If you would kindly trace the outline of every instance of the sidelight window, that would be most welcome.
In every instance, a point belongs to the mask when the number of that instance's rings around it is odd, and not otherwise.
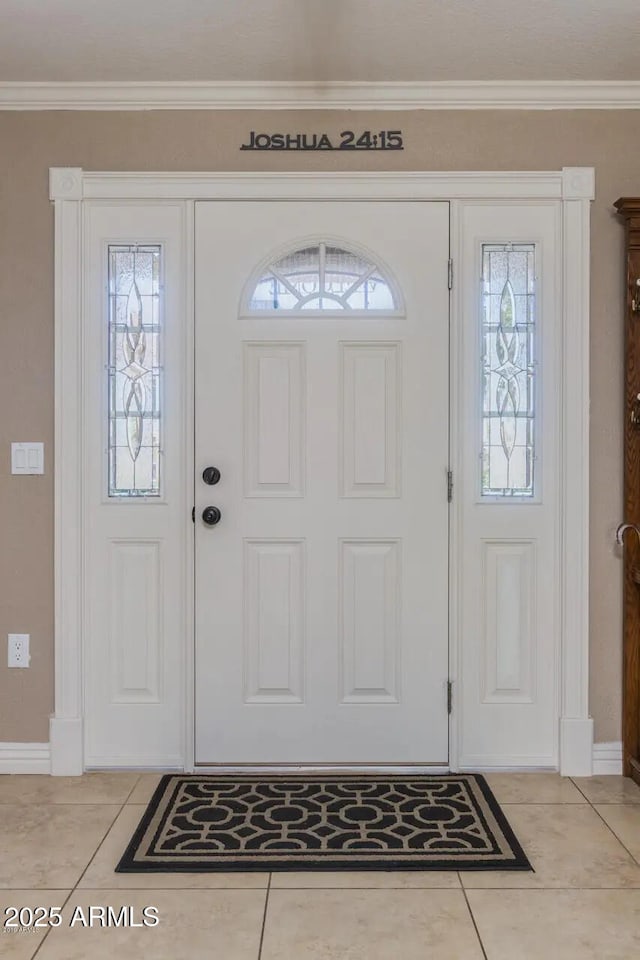
[[[161,495],[161,438],[162,418],[161,403],[162,381],[161,352],[162,327],[160,294],[161,262],[161,246],[146,245],[109,245],[108,250],[108,287],[109,309],[108,348],[108,407],[109,411],[108,462],[108,491],[110,498],[157,497]]]
[[[481,493],[483,497],[530,498],[534,496],[536,451],[535,446],[535,351],[536,329],[535,244],[484,244],[482,250],[482,421]]]

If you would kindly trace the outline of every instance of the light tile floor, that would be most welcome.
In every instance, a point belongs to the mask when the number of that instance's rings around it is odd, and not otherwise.
[[[0,958],[11,960],[288,960],[576,960],[632,960],[640,955],[640,788],[618,776],[565,780],[554,774],[495,774],[487,778],[534,866],[536,874],[488,872],[439,873],[389,872],[238,874],[114,874],[114,868],[157,783],[158,776],[132,773],[91,773],[77,779],[0,775]],[[137,924],[145,907],[157,908],[159,925],[111,928],[82,926],[91,907],[129,907]],[[62,907],[61,925],[13,932],[5,928],[8,907]]]

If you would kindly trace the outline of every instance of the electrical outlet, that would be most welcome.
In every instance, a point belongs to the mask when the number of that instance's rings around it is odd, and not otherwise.
[[[26,634],[8,634],[8,667],[13,668],[28,668],[30,662],[29,645],[30,635]]]

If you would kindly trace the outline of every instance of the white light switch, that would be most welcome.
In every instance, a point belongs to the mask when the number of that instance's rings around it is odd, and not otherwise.
[[[29,474],[44,474],[44,444],[41,442],[15,442],[11,444],[11,470],[12,474],[20,474],[24,475]]]

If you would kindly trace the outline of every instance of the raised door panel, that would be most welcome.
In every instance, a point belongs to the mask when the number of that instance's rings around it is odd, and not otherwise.
[[[401,545],[399,541],[362,540],[358,541],[342,541],[340,545],[339,627],[342,656],[342,703],[395,703],[399,701],[399,670],[401,635]]]
[[[533,702],[535,695],[535,647],[536,571],[535,542],[486,541],[483,545],[484,619],[484,686],[482,703]]]
[[[299,497],[304,495],[305,452],[304,447],[305,405],[305,345],[300,343],[255,343],[245,343],[244,386],[245,479],[246,497]]]
[[[245,702],[301,703],[304,697],[305,593],[305,541],[244,541],[244,589],[245,637],[244,669],[245,679]]]
[[[340,377],[341,381],[340,450],[341,493],[345,497],[397,497],[400,493],[401,405],[401,347],[399,343],[341,343],[340,348],[341,354]]]
[[[140,542],[119,540],[109,543],[110,620],[109,649],[111,659],[112,703],[159,703],[162,698],[161,691],[163,632],[162,549],[161,541],[146,541]]]

